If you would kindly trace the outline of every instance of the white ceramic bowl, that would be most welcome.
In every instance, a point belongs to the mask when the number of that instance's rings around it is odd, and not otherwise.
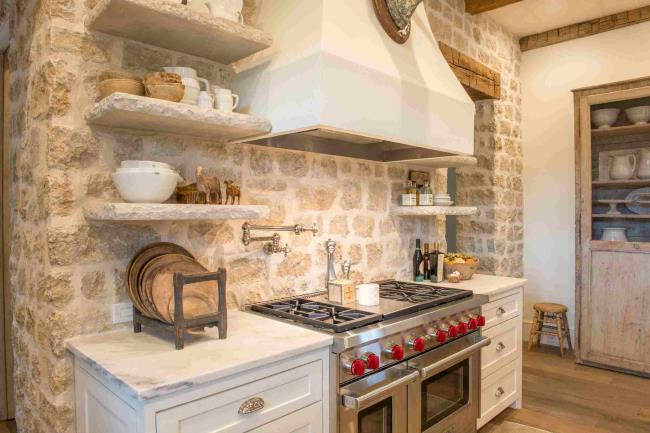
[[[195,69],[188,67],[180,67],[177,66],[173,67],[165,67],[162,69],[166,72],[175,73],[179,75],[183,78],[191,78],[195,79],[198,77],[197,72]]]
[[[632,107],[625,110],[626,115],[629,121],[635,124],[646,124],[650,119],[650,106],[638,106],[636,107]]]
[[[179,176],[175,173],[136,171],[116,171],[112,176],[117,189],[124,200],[128,202],[139,203],[162,203],[169,199],[175,190],[179,180]]]
[[[591,116],[592,122],[598,129],[602,129],[611,127],[616,121],[621,110],[617,108],[612,108],[610,109],[601,109],[592,111]]]
[[[624,242],[628,240],[626,235],[627,229],[625,228],[604,228],[602,235],[601,240],[606,241],[622,241]]]
[[[163,168],[172,170],[174,169],[172,165],[162,162],[151,161],[141,160],[126,160],[121,162],[121,168],[144,168],[142,167],[151,168]]]
[[[180,182],[184,181],[183,177],[174,170],[173,169],[161,168],[144,167],[130,168],[125,168],[121,167],[116,169],[115,173],[150,173],[157,174],[155,173],[167,174],[171,174],[176,176]]]

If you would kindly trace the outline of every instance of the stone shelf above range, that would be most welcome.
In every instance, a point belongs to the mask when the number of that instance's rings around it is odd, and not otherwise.
[[[447,206],[398,206],[391,209],[391,214],[397,216],[461,216],[474,215],[478,213],[478,209],[475,207]]]
[[[174,2],[167,0],[101,0],[90,13],[86,21],[86,27],[92,30],[208,59],[227,65],[247,57],[271,46],[272,38],[270,34],[252,27],[222,18],[213,17],[207,13],[203,14],[182,4],[180,0]]]
[[[404,164],[416,167],[421,167],[426,169],[445,168],[476,167],[478,163],[477,157],[471,156],[444,156],[442,157],[423,158],[415,160],[411,160],[391,161],[390,163]]]
[[[265,119],[238,113],[226,113],[211,109],[206,109],[191,105],[122,93],[114,93],[89,108],[85,115],[88,124],[145,131],[178,134],[226,140],[241,139],[265,134],[271,131],[271,122]]]
[[[127,203],[103,203],[86,207],[84,211],[85,217],[90,220],[103,221],[159,221],[192,220],[262,219],[268,217],[270,211],[268,206],[258,205],[243,205],[167,204]]]

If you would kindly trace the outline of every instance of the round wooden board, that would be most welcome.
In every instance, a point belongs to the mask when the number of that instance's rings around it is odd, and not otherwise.
[[[173,308],[170,309],[170,303],[174,304],[174,292],[173,277],[174,273],[181,273],[189,275],[209,272],[194,259],[181,255],[172,254],[158,257],[150,261],[144,272],[142,285],[146,300],[150,302],[154,313],[166,322],[173,323]],[[218,298],[215,280],[185,286],[183,298],[184,304],[184,312],[187,318],[191,318],[210,313],[216,312]]]
[[[190,257],[194,257],[184,248],[175,244],[167,242],[159,242],[150,244],[136,253],[130,262],[127,269],[127,294],[138,310],[148,317],[155,318],[147,309],[139,294],[139,289],[138,285],[139,277],[144,267],[150,260],[161,255],[168,254],[181,254]]]

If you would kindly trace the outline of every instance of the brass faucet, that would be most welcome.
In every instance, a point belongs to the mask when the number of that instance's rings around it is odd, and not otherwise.
[[[306,228],[302,225],[299,224],[291,226],[274,226],[252,225],[247,222],[242,225],[243,235],[242,240],[243,244],[247,246],[252,242],[259,241],[266,242],[263,246],[263,251],[268,255],[275,253],[284,253],[285,258],[291,250],[287,244],[283,247],[280,246],[280,236],[277,231],[291,231],[298,235],[310,230],[315,238],[318,231],[315,222],[311,228]],[[251,237],[251,231],[276,231],[273,235],[269,236],[255,237]]]

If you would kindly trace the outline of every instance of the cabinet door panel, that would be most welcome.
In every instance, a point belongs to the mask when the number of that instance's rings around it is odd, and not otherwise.
[[[250,431],[247,433],[322,433],[322,403],[319,402],[308,407],[300,410],[263,426]]]
[[[649,337],[650,323],[650,282],[650,254],[626,252],[602,251],[593,251],[591,258],[591,277],[589,293],[583,300],[583,311],[588,317],[589,329],[581,329],[581,337],[584,350],[584,360],[641,372],[650,373],[650,341]]]

